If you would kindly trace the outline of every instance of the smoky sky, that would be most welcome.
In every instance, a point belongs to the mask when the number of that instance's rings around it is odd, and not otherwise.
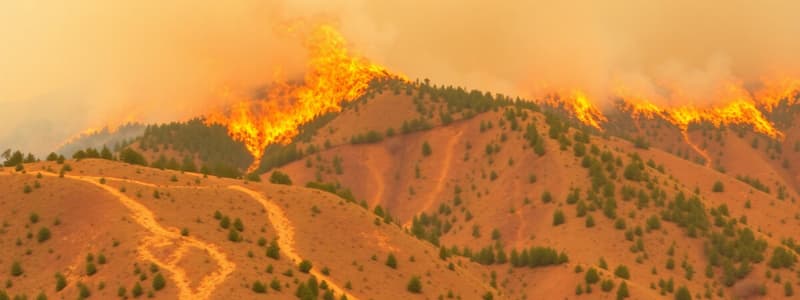
[[[662,97],[668,101],[707,102],[722,83],[734,82],[749,86],[770,75],[797,77],[800,66],[800,23],[796,16],[800,3],[796,1],[438,1],[331,1],[313,0],[291,1],[187,1],[114,1],[82,0],[74,1],[6,1],[0,5],[0,148],[19,148],[41,154],[49,152],[68,137],[83,130],[132,121],[157,122],[184,120],[224,105],[228,92],[251,91],[277,78],[302,78],[306,54],[299,39],[281,32],[280,25],[293,20],[333,23],[349,41],[350,50],[411,78],[430,78],[433,82],[501,92],[530,98],[546,92],[581,89],[602,105],[620,85],[642,95],[657,96],[664,85],[681,89],[683,98]]]

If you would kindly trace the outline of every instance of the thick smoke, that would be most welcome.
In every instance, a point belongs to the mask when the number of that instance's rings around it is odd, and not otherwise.
[[[429,78],[433,81],[530,97],[553,91],[582,90],[598,103],[607,103],[620,89],[673,105],[686,100],[701,105],[718,98],[720,88],[732,83],[755,88],[763,77],[796,76],[800,67],[800,24],[796,18],[800,3],[795,1],[547,1],[368,1],[364,0],[342,1],[303,0],[299,1],[111,1],[87,0],[66,2],[22,1],[3,3],[0,16],[0,104],[3,114],[0,130],[0,148],[15,147],[44,154],[64,139],[86,128],[135,121],[168,121],[196,116],[224,103],[228,91],[248,91],[268,83],[276,76],[300,79],[305,56],[300,40],[281,30],[283,23],[294,20],[322,20],[335,23],[351,43],[351,48],[392,70],[414,78]]]

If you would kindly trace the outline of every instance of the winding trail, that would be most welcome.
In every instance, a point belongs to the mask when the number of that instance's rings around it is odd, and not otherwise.
[[[227,188],[244,193],[259,202],[266,210],[270,221],[278,235],[277,242],[282,253],[297,264],[303,260],[300,255],[296,250],[294,246],[294,228],[290,221],[281,207],[275,203],[269,200],[259,192],[237,185],[231,185]],[[336,284],[330,277],[323,274],[316,268],[312,268],[309,273],[313,275],[318,279],[326,281],[330,289],[337,294],[344,294],[349,299],[359,299]]]
[[[229,277],[236,267],[216,245],[191,237],[182,236],[177,228],[165,228],[157,222],[154,213],[145,206],[129,197],[113,187],[99,182],[100,178],[142,184],[148,186],[156,186],[152,184],[124,179],[102,177],[80,176],[65,175],[64,178],[86,182],[96,186],[115,196],[125,207],[131,211],[131,216],[134,221],[152,234],[145,237],[137,248],[140,259],[153,262],[161,268],[168,271],[179,291],[178,295],[179,299],[189,300],[200,299],[208,299],[217,287]],[[202,278],[195,290],[191,286],[191,282],[188,278],[186,271],[177,265],[191,246],[204,251],[216,262],[218,269]],[[170,256],[168,262],[158,258],[149,249],[177,245],[177,249]],[[56,173],[40,172],[43,176],[58,177]]]
[[[441,193],[443,189],[451,167],[454,149],[461,136],[463,135],[463,131],[460,131],[448,140],[446,149],[445,149],[443,161],[443,165],[436,179],[436,185],[433,190],[429,195],[419,211],[424,212],[428,210],[433,204]],[[413,220],[409,220],[404,223],[403,227],[410,227]]]

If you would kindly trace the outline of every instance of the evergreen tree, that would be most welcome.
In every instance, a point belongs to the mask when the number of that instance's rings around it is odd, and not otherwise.
[[[617,300],[620,300],[630,297],[627,285],[625,281],[623,281],[620,285],[617,290]]]

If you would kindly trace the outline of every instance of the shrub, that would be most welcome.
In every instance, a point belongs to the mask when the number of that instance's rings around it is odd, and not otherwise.
[[[620,285],[617,290],[617,300],[620,300],[630,297],[627,285],[625,281],[623,281]]]
[[[89,262],[89,263],[86,264],[86,274],[89,276],[96,274],[97,270],[97,269],[94,263]]]
[[[661,226],[660,219],[656,216],[654,215],[647,219],[646,224],[647,222],[647,230],[657,230],[661,228]]]
[[[422,286],[421,282],[420,277],[416,276],[412,276],[407,285],[407,291],[418,294],[422,292]]]
[[[616,268],[614,273],[615,275],[616,276],[625,279],[630,279],[630,275],[629,271],[627,267],[623,265],[621,265]]]
[[[312,267],[312,263],[308,260],[304,260],[299,263],[298,268],[301,272],[306,273],[307,273],[310,271]]]
[[[692,298],[691,294],[686,286],[683,286],[679,287],[675,294],[675,300],[691,300]]]
[[[276,291],[280,291],[281,289],[281,285],[278,279],[277,278],[273,278],[273,279],[270,283],[270,288],[271,288]]]
[[[44,227],[43,227],[38,231],[37,236],[37,241],[40,243],[44,242],[50,239],[51,235],[51,233],[48,228]]]
[[[796,257],[788,251],[782,246],[778,246],[773,250],[773,254],[769,262],[770,267],[775,269],[784,268],[792,268],[796,261]]]
[[[238,231],[232,228],[232,229],[229,230],[228,239],[230,241],[234,242],[238,242],[241,240],[241,236],[239,235]]]
[[[595,222],[591,214],[586,217],[585,224],[585,225],[587,228],[591,228],[595,226]]]
[[[134,286],[131,290],[131,295],[135,298],[137,298],[143,294],[143,289],[139,282],[136,282]]]
[[[12,263],[11,270],[11,275],[15,277],[21,276],[24,272],[20,262],[19,261],[15,261]]]
[[[791,297],[794,295],[793,288],[792,284],[788,281],[784,283],[784,292],[786,297]]]
[[[386,262],[385,264],[393,269],[396,269],[397,267],[397,261],[394,255],[390,253],[387,257]]]
[[[222,227],[224,229],[228,229],[230,225],[230,220],[227,216],[223,216],[221,220],[220,221],[220,227]]]
[[[602,281],[601,286],[602,291],[606,292],[610,292],[614,287],[614,283],[611,279],[607,279]]]
[[[159,291],[165,287],[166,283],[165,279],[161,273],[159,273],[154,276],[152,283],[152,286],[155,291]]]
[[[67,284],[66,277],[60,273],[56,273],[55,275],[56,281],[56,292],[58,292],[62,290],[66,287]]]
[[[276,240],[272,240],[269,246],[266,251],[266,256],[276,260],[280,259],[279,258],[279,253],[280,249]]]
[[[270,177],[269,182],[275,184],[292,185],[292,182],[289,176],[289,175],[286,174],[282,172],[275,170],[277,171],[273,171]]]
[[[598,282],[599,280],[599,275],[596,269],[592,267],[588,269],[585,275],[585,280],[587,284],[593,284]]]
[[[244,226],[243,223],[240,218],[236,218],[234,221],[233,226],[237,231],[241,232],[244,230]]]
[[[544,191],[541,196],[541,199],[543,203],[548,203],[552,202],[552,194],[548,191]]]
[[[724,192],[724,186],[722,182],[720,181],[716,181],[713,185],[712,190],[713,192],[718,193]]]
[[[78,283],[77,286],[79,290],[79,299],[84,299],[90,297],[91,293],[89,289],[86,285],[82,283]]]
[[[431,155],[432,154],[432,150],[430,144],[426,141],[425,141],[422,146],[422,155],[426,157]]]
[[[263,294],[267,292],[267,289],[265,285],[260,281],[256,280],[252,285],[252,291],[256,293]]]
[[[553,226],[557,226],[565,223],[565,217],[563,211],[559,209],[558,209],[554,212],[553,219]]]

